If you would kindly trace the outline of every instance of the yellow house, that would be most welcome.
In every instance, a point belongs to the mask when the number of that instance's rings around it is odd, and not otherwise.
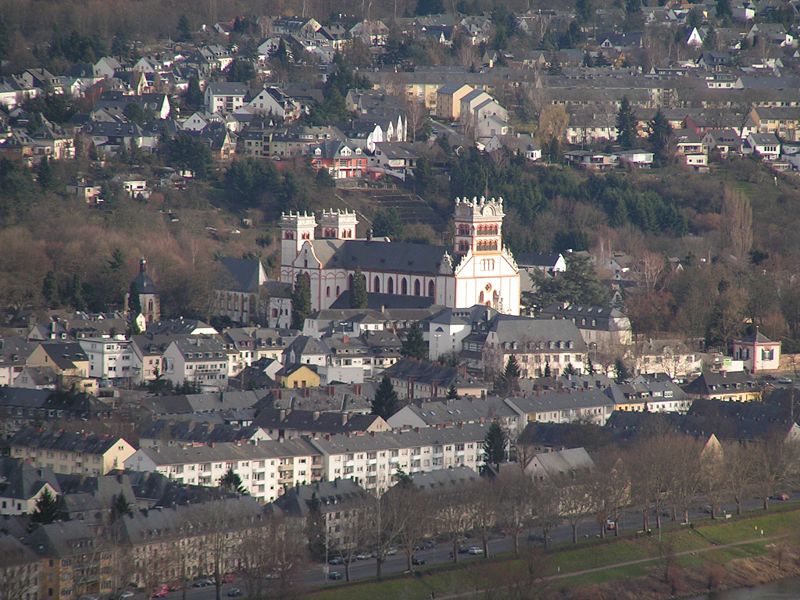
[[[27,366],[34,367],[50,367],[59,377],[59,387],[66,390],[74,388],[78,391],[96,395],[97,389],[97,381],[89,377],[90,360],[78,342],[43,342],[37,346],[26,361]]]
[[[321,380],[319,375],[310,365],[289,365],[284,367],[276,373],[278,383],[283,387],[292,389],[299,388],[315,388],[320,386]]]
[[[439,118],[451,121],[457,121],[460,116],[460,110],[461,100],[474,89],[470,85],[463,83],[443,86],[437,90],[436,110],[436,114]]]
[[[36,467],[52,469],[55,473],[97,476],[108,474],[111,470],[124,469],[123,462],[135,452],[135,448],[122,438],[113,436],[77,433],[63,431],[51,432],[38,430],[34,428],[27,428],[17,433],[8,441],[9,455],[13,458],[21,459]]]
[[[743,371],[723,372],[704,372],[684,388],[689,397],[713,400],[725,400],[742,402],[760,400],[762,395],[761,387],[752,375]]]

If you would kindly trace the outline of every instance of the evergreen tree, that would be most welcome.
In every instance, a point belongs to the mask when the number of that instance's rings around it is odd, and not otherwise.
[[[637,128],[637,121],[635,113],[626,95],[622,100],[617,116],[618,142],[624,149],[630,149],[635,145],[637,136],[636,132]]]
[[[50,190],[55,186],[56,180],[50,160],[44,156],[38,165],[36,170],[37,178],[40,187],[45,190]]]
[[[732,16],[732,10],[730,0],[716,0],[716,16],[720,19],[730,19]]]
[[[400,408],[399,399],[388,376],[385,375],[382,379],[372,403],[372,414],[380,416],[384,419],[387,419],[395,413]]]
[[[187,107],[197,108],[203,105],[204,101],[203,93],[200,88],[198,79],[195,75],[188,78],[188,86],[184,98],[185,103]]]
[[[428,352],[427,346],[423,338],[422,332],[419,327],[418,323],[414,322],[407,332],[406,337],[402,344],[401,351],[402,356],[423,360],[427,358]]]
[[[590,356],[588,356],[587,359],[587,365],[586,369],[588,374],[593,375],[595,374],[595,367],[592,360]]]
[[[590,0],[576,0],[576,15],[581,23],[587,23],[591,19],[592,15],[592,8]]]
[[[552,371],[549,363],[548,361],[545,365],[544,372],[544,377],[549,379],[552,375]]]
[[[183,41],[191,39],[191,31],[189,22],[188,17],[184,14],[182,14],[179,19],[177,25],[178,39]]]
[[[83,284],[79,274],[75,273],[72,278],[70,286],[70,300],[71,304],[75,310],[80,311],[86,310],[86,304]]]
[[[454,383],[451,383],[450,387],[448,388],[447,397],[448,400],[454,400],[458,399],[458,392],[456,387]]]
[[[60,496],[54,496],[46,487],[45,490],[36,501],[34,512],[31,515],[31,523],[43,524],[49,524],[54,522],[63,518],[63,512],[61,508]]]
[[[563,375],[569,376],[573,376],[578,374],[576,370],[571,362],[570,361],[565,369],[564,368]]]
[[[297,276],[292,296],[292,320],[291,327],[294,329],[303,330],[305,319],[311,314],[311,300],[310,279],[308,274],[300,272]]]
[[[114,522],[126,516],[133,516],[133,508],[130,502],[126,498],[123,493],[113,496],[111,510],[111,520]]]
[[[649,124],[650,133],[649,134],[649,140],[657,162],[661,165],[669,159],[669,146],[671,134],[671,127],[667,119],[660,109],[660,107]]]
[[[367,289],[366,278],[363,274],[360,268],[356,268],[353,277],[353,283],[352,288],[350,291],[350,307],[360,309],[367,308],[368,304]]]
[[[231,467],[226,472],[219,480],[219,486],[223,489],[229,492],[234,492],[241,495],[247,495],[247,491],[243,486],[241,478]]]
[[[507,361],[504,372],[504,376],[508,379],[519,379],[520,375],[520,371],[517,359],[514,355],[510,355]]]
[[[48,271],[43,280],[42,287],[42,295],[48,308],[55,308],[59,305],[58,290],[55,273],[52,271]]]
[[[310,500],[307,501],[308,509],[305,526],[305,532],[308,543],[309,554],[313,560],[320,562],[326,560],[326,527],[324,518],[321,509],[321,503],[315,491]]]
[[[623,382],[630,378],[630,374],[627,367],[622,359],[623,358],[618,357],[615,361],[614,365],[615,381],[618,384]]]
[[[493,421],[486,434],[483,446],[484,454],[484,460],[487,465],[492,465],[499,466],[500,463],[504,462],[506,458],[507,436],[505,432],[497,421]]]

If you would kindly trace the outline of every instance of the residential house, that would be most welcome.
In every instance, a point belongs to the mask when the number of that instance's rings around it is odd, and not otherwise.
[[[569,423],[579,421],[603,425],[616,408],[613,398],[602,389],[590,387],[574,389],[543,391],[518,397],[507,398],[506,403],[525,417],[530,422]]]
[[[635,358],[634,371],[641,374],[651,374],[664,373],[672,379],[685,377],[699,373],[702,369],[702,359],[700,353],[693,350],[680,340],[668,339],[660,340],[649,339],[644,342],[635,346],[634,354]]]
[[[427,361],[422,361],[411,358],[404,358],[384,371],[384,375],[389,378],[399,399],[404,400],[445,398],[451,387],[455,387],[458,396],[471,396],[480,397],[487,392],[488,386],[485,382],[473,378],[467,377],[454,368]]]
[[[23,460],[38,468],[47,468],[57,473],[76,474],[84,474],[94,476],[104,475],[113,470],[121,469],[124,461],[136,450],[122,438],[116,436],[81,433],[72,433],[64,431],[51,432],[28,428],[17,433],[8,442],[9,456]]]
[[[497,397],[477,398],[462,398],[420,402],[407,404],[388,419],[388,424],[394,429],[402,429],[422,427],[449,427],[469,423],[490,424],[495,421],[499,423],[512,439],[520,433],[527,422],[523,415],[507,404],[503,399]]]
[[[37,527],[26,537],[26,544],[40,556],[39,598],[66,599],[88,595],[111,595],[113,591],[112,552],[102,544],[104,540],[96,535],[93,527],[85,521],[76,520],[72,521],[59,521]]]
[[[768,161],[774,161],[780,159],[781,149],[781,143],[774,133],[750,133],[745,140],[742,150],[743,154],[752,154]]]
[[[172,341],[164,352],[164,370],[163,377],[176,385],[187,383],[198,384],[203,391],[223,390],[227,387],[228,369],[228,357],[220,340],[214,337],[206,336],[192,336]]]
[[[629,411],[674,412],[685,412],[689,410],[693,402],[691,397],[668,377],[657,377],[638,376],[626,382],[609,386],[609,392],[616,402],[616,410]]]
[[[378,20],[369,21],[365,20],[351,27],[349,31],[351,38],[361,40],[368,47],[385,46],[388,40],[390,30],[382,21]]]
[[[772,341],[756,329],[755,333],[751,333],[733,341],[732,346],[732,353],[733,359],[743,361],[745,367],[752,375],[764,371],[773,371],[780,368],[781,346],[781,341]]]
[[[457,121],[460,119],[461,101],[464,97],[474,91],[473,87],[464,83],[456,83],[443,86],[437,90],[436,109],[435,113],[438,118],[450,121]]]
[[[286,94],[279,88],[275,86],[267,86],[252,97],[247,106],[255,110],[259,113],[279,118],[285,121],[290,121],[299,118],[301,113],[301,107],[294,99]]]
[[[205,109],[210,113],[231,113],[243,107],[249,90],[246,84],[233,82],[212,82],[207,85],[204,94]]]
[[[702,170],[707,168],[708,164],[708,158],[707,149],[701,137],[693,131],[684,129],[673,131],[673,137],[677,154],[685,165],[696,170]]]
[[[89,337],[80,339],[79,343],[89,360],[89,368],[88,375],[93,378],[115,382],[121,382],[138,376],[134,369],[133,351],[131,347],[131,341],[122,334],[112,336],[108,335],[97,337]]]
[[[632,329],[630,321],[619,309],[609,306],[581,306],[564,303],[551,305],[542,309],[539,318],[564,319],[572,321],[576,326],[587,345],[592,348],[607,351],[632,344]]]
[[[482,351],[483,365],[486,372],[495,374],[502,373],[511,357],[515,358],[522,378],[531,378],[551,375],[555,378],[570,368],[576,373],[581,373],[587,361],[587,345],[575,323],[566,319],[517,317],[506,315],[497,315],[489,325]]]
[[[341,141],[327,141],[311,149],[311,166],[316,169],[326,169],[330,176],[335,179],[343,179],[358,178],[366,175],[368,160],[361,148],[351,146]]]
[[[301,389],[319,387],[321,383],[321,379],[315,367],[307,364],[287,364],[276,373],[276,382],[283,387],[294,389]]]
[[[90,378],[90,359],[78,342],[46,342],[38,345],[27,359],[27,365],[34,367],[48,367],[53,369],[59,378],[59,387],[66,390],[73,389],[80,392],[91,393],[96,393],[97,387],[97,381]]]
[[[580,447],[533,454],[523,470],[537,482],[548,480],[556,482],[570,481],[582,473],[594,469],[594,463],[585,448]]]
[[[36,467],[21,460],[7,457],[0,457],[0,516],[8,516],[30,514],[35,511],[38,499],[47,491],[54,499],[60,494],[60,486],[52,469]]]
[[[694,398],[714,400],[724,400],[744,402],[761,399],[761,387],[752,374],[741,371],[728,372],[724,371],[717,372],[705,371],[684,387],[685,392]]]
[[[331,554],[362,550],[361,546],[353,546],[363,541],[360,535],[353,538],[353,527],[362,522],[358,520],[358,513],[369,510],[368,506],[371,496],[355,482],[349,479],[336,479],[332,481],[322,481],[307,485],[302,485],[289,489],[274,503],[286,515],[306,522],[312,509],[312,504],[316,502],[324,523],[326,541],[330,550]]]
[[[0,533],[0,580],[6,590],[10,589],[11,593],[4,594],[4,597],[15,598],[22,600],[38,600],[45,597],[40,595],[42,577],[41,572],[42,567],[40,557],[13,535],[9,533]]]

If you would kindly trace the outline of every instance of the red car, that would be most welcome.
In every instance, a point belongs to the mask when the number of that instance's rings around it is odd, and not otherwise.
[[[234,573],[227,573],[223,575],[221,579],[223,584],[224,583],[232,583],[235,581],[235,577]]]
[[[164,598],[170,592],[169,588],[166,584],[162,584],[155,589],[151,595],[151,598]]]

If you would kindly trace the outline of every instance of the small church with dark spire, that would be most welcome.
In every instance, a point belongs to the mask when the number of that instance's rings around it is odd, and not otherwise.
[[[145,258],[141,258],[140,263],[139,272],[131,283],[129,296],[127,304],[131,313],[131,320],[137,320],[140,314],[144,320],[146,325],[159,321],[161,317],[159,293],[153,279],[147,274],[147,262]]]

